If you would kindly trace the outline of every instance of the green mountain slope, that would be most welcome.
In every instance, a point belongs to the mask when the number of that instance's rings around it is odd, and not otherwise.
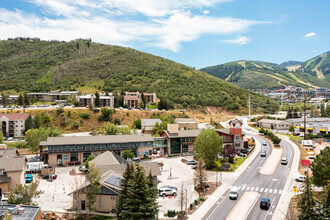
[[[280,65],[284,67],[287,67],[299,65],[303,62],[297,61],[293,61],[289,60],[289,61],[284,62],[280,64]]]
[[[279,87],[288,85],[295,86],[300,86],[304,88],[326,87],[330,88],[330,83],[320,79],[314,76],[307,72],[304,72],[299,69],[289,71],[286,67],[272,63],[257,61],[248,61],[242,60],[209,67],[203,68],[201,70],[222,79],[235,84],[243,88],[250,89],[267,89]]]
[[[0,91],[14,90],[18,92],[29,91],[48,91],[56,89],[69,90],[85,87],[91,88],[91,91],[98,89],[111,92],[131,91],[156,92],[158,97],[167,99],[180,106],[186,107],[209,106],[218,106],[231,111],[246,111],[248,97],[250,94],[256,110],[262,111],[267,108],[273,110],[279,106],[271,100],[269,105],[264,97],[253,93],[200,71],[166,59],[132,49],[123,47],[99,44],[81,40],[69,42],[53,42],[39,41],[35,42],[12,40],[6,41],[0,41]]]
[[[330,82],[330,51],[327,52],[322,54],[307,61],[302,63],[301,66],[301,71],[312,75],[315,76],[320,79],[324,79]]]

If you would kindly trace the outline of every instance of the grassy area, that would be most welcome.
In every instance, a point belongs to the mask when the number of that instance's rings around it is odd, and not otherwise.
[[[242,157],[244,158],[239,157],[238,158],[234,158],[235,163],[231,164],[231,167],[232,171],[221,171],[224,172],[235,172],[239,167],[246,159],[248,157]],[[215,162],[217,166],[217,167],[210,169],[206,170],[209,171],[215,171],[220,170],[221,166],[222,166],[222,162],[220,161],[228,162],[228,159],[222,160],[218,159],[220,160],[215,161]]]
[[[291,141],[302,142],[300,141],[304,139],[305,138],[297,136],[293,136],[292,134],[288,134],[279,132],[274,132],[277,134],[283,135],[289,137],[289,138]]]
[[[157,104],[147,104],[147,108],[152,109],[157,109],[158,108]]]

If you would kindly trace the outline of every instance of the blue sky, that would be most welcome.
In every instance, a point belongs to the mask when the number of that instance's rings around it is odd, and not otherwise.
[[[38,37],[44,40],[51,40],[55,39],[68,41],[78,38],[92,38],[93,42],[118,45],[129,47],[163,57],[192,67],[199,68],[243,59],[252,60],[258,60],[279,63],[289,60],[303,61],[330,50],[330,1],[324,0],[0,0],[0,40],[19,36],[30,37]]]

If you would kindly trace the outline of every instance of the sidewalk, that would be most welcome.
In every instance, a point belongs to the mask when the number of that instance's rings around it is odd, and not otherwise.
[[[289,137],[281,135],[277,135],[282,139],[283,139],[289,143],[293,148],[294,152],[294,157],[293,159],[291,168],[285,185],[283,189],[283,192],[280,198],[272,219],[275,220],[280,220],[285,219],[285,218],[289,205],[291,199],[295,194],[290,188],[292,184],[295,180],[294,180],[296,176],[300,176],[300,174],[298,171],[299,164],[300,160],[300,150],[298,146],[291,141],[290,142]]]
[[[257,141],[256,142],[256,146],[254,151],[243,163],[234,173],[223,173],[223,182],[221,186],[209,197],[208,198],[190,217],[189,215],[189,219],[195,220],[199,220],[203,218],[214,205],[218,200],[224,194],[227,189],[229,189],[236,180],[244,171],[259,154],[261,149],[261,143]],[[227,175],[224,174],[229,174]]]

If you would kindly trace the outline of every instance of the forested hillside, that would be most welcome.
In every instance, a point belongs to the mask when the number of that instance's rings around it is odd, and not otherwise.
[[[300,86],[307,89],[307,88],[326,87],[330,88],[330,83],[319,78],[314,74],[312,74],[299,68],[293,71],[289,71],[286,67],[272,63],[257,61],[249,61],[241,60],[243,61],[232,62],[214,66],[207,67],[200,70],[203,71],[222,79],[235,84],[243,88],[250,89],[267,89],[290,85],[293,86]]]
[[[90,92],[97,89],[110,92],[134,91],[149,92],[156,92],[159,98],[169,100],[180,107],[218,106],[231,111],[246,111],[249,93],[257,111],[278,109],[278,104],[271,100],[269,105],[264,97],[255,94],[212,76],[208,74],[169,60],[129,48],[93,43],[89,40],[77,40],[69,42],[47,41],[38,41],[32,42],[28,40],[12,40],[0,41],[0,91],[7,91],[19,93],[24,92],[43,92],[57,89],[64,90],[77,90],[90,88]]]

